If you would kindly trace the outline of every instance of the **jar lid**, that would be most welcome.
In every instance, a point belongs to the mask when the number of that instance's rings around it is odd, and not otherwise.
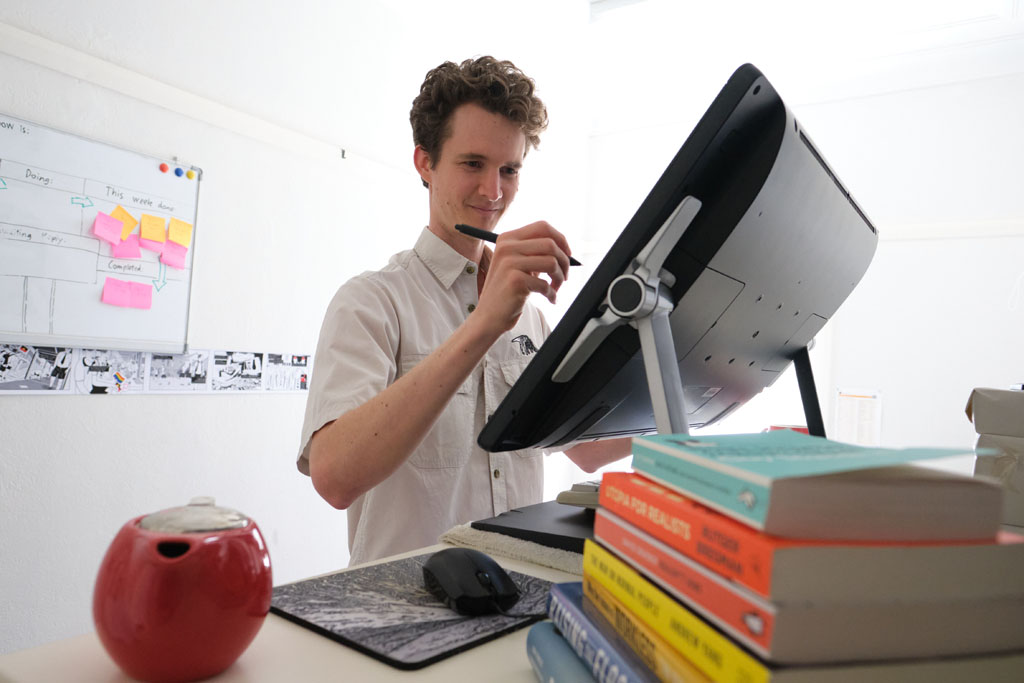
[[[186,506],[171,508],[147,515],[139,523],[141,528],[152,531],[166,533],[189,533],[219,531],[242,528],[248,525],[249,519],[241,513],[227,508],[217,507],[213,497],[194,497]]]

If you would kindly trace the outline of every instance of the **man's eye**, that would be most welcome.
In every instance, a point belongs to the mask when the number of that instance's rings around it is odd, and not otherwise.
[[[505,175],[513,176],[518,175],[519,169],[512,167],[507,167],[503,169]]]
[[[468,161],[464,162],[466,166],[473,168],[481,168],[483,164],[479,161],[473,160]]]

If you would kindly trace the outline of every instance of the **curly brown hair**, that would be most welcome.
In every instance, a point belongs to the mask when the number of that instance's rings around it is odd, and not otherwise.
[[[452,135],[449,124],[451,115],[461,104],[476,103],[491,112],[503,115],[520,127],[526,137],[527,149],[539,147],[540,133],[547,127],[548,119],[546,107],[534,93],[535,83],[510,61],[499,61],[489,55],[463,61],[460,65],[447,61],[428,72],[410,111],[414,143],[424,149],[434,167],[439,159],[442,145]]]

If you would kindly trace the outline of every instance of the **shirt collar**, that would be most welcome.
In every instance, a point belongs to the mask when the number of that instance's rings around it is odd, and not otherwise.
[[[426,227],[422,231],[414,247],[415,253],[446,289],[451,287],[454,282],[466,269],[467,265],[476,265],[470,260],[465,258]]]

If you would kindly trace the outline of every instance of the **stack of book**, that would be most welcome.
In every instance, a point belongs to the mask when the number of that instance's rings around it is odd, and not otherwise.
[[[558,584],[551,590],[548,611],[561,638],[596,680],[729,681],[1024,681],[1024,537],[1000,530],[1002,491],[997,483],[907,463],[960,452],[945,450],[863,449],[785,430],[763,434],[705,437],[661,435],[634,439],[633,473],[607,473],[602,480],[593,540],[585,544],[583,584]],[[529,637],[536,650],[540,632]]]

